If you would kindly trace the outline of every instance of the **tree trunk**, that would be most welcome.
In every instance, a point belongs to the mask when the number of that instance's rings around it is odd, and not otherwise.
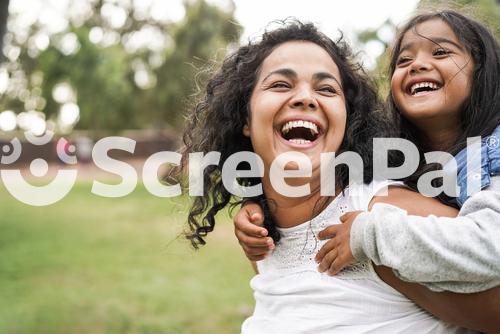
[[[3,38],[6,30],[8,14],[9,0],[0,0],[0,62],[2,62],[5,60],[3,52]]]

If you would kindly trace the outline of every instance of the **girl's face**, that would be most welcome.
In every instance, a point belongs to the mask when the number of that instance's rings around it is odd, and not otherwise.
[[[319,166],[320,158],[320,153],[337,151],[342,143],[346,122],[346,107],[339,70],[329,54],[320,46],[311,42],[301,41],[294,41],[281,44],[262,63],[260,71],[250,102],[250,114],[249,124],[244,127],[244,134],[250,137],[254,150],[263,160],[265,165],[269,167],[275,157],[282,153],[290,151],[297,151],[305,154],[311,159],[313,170]]]
[[[391,82],[391,91],[395,104],[404,116],[417,125],[430,121],[435,122],[441,122],[458,127],[460,123],[460,113],[466,100],[471,95],[472,77],[474,64],[470,54],[459,41],[450,27],[440,19],[432,19],[419,24],[405,33],[401,41],[400,50]]]

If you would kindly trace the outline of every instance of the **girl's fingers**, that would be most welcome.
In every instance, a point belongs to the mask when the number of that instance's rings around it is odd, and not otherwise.
[[[244,245],[242,245],[246,255],[249,256],[262,256],[268,253],[268,249],[266,248],[252,247],[248,247]]]
[[[348,212],[342,215],[339,219],[342,223],[344,223],[350,219],[351,219],[359,214],[362,211],[351,211],[353,212]]]
[[[341,257],[337,257],[331,264],[328,270],[328,274],[331,275],[335,275],[343,269],[344,265],[341,263],[340,258]]]
[[[247,258],[253,261],[257,261],[261,260],[265,258],[269,252],[267,248],[249,247],[242,243],[242,247],[244,251]]]
[[[253,212],[249,214],[250,220],[253,224],[260,226],[262,226],[264,223],[263,215],[261,213],[257,212]]]
[[[273,238],[265,237],[256,237],[250,236],[240,230],[236,229],[235,234],[241,245],[242,244],[243,244],[248,247],[255,247],[260,248],[271,249],[271,247],[274,247],[274,243],[272,239]]]
[[[318,267],[318,271],[320,272],[324,272],[330,268],[331,264],[337,257],[338,253],[336,249],[335,248],[326,254],[321,262]]]
[[[240,210],[241,211],[245,211],[250,215],[254,213],[257,213],[261,215],[261,216],[263,215],[263,211],[260,205],[250,201],[244,204]]]
[[[264,237],[268,235],[267,229],[263,227],[258,226],[252,223],[247,217],[243,218],[236,216],[234,221],[235,229],[239,230],[248,235],[250,235],[256,237]]]
[[[318,252],[315,258],[316,262],[318,263],[322,261],[325,255],[334,249],[336,245],[335,239],[331,239],[323,245],[321,249]]]
[[[249,235],[257,237],[262,237],[267,236],[268,233],[266,228],[256,225],[257,224],[262,224],[263,222],[260,213],[252,213],[251,215],[245,210],[241,209],[234,218],[235,229],[243,232]]]
[[[343,223],[345,223],[350,215],[350,212],[349,212],[347,213],[346,213],[341,216],[340,216],[339,220]]]
[[[263,255],[253,256],[246,254],[248,259],[251,261],[260,261],[264,259],[266,257],[267,253]]]
[[[335,237],[336,234],[339,227],[338,225],[332,225],[319,232],[318,237],[321,241],[322,240]]]
[[[251,202],[247,202],[241,209],[240,211],[244,211],[246,212],[246,216],[249,217],[249,221],[256,225],[262,226],[264,222],[264,214],[262,209],[261,206],[255,203]]]

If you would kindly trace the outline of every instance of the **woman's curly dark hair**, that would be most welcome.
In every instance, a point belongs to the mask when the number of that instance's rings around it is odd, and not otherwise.
[[[186,169],[189,153],[217,151],[221,153],[219,164],[206,167],[203,173],[204,185],[204,196],[195,197],[188,216],[189,231],[185,234],[194,247],[205,244],[204,237],[214,229],[216,214],[231,202],[232,196],[223,185],[221,175],[222,167],[227,158],[234,153],[244,151],[253,151],[250,139],[243,135],[243,128],[249,116],[249,102],[263,62],[277,46],[290,41],[307,41],[317,44],[326,50],[338,67],[343,85],[346,99],[347,120],[345,135],[338,154],[344,151],[358,152],[364,161],[364,182],[372,181],[372,138],[386,136],[390,133],[391,129],[382,112],[376,90],[360,65],[353,61],[353,54],[341,37],[335,42],[317,30],[313,24],[304,24],[294,20],[282,22],[282,27],[264,33],[260,41],[243,46],[224,60],[221,67],[209,80],[202,98],[189,113],[183,137],[182,161],[178,173]],[[279,234],[273,221],[264,195],[254,200],[261,204],[265,213],[265,226],[276,243],[279,239]],[[348,169],[342,164],[336,171],[336,181],[342,190],[348,185]],[[237,181],[242,185],[248,186],[260,183],[260,179],[246,179],[242,178]],[[235,199],[234,203],[242,203]]]

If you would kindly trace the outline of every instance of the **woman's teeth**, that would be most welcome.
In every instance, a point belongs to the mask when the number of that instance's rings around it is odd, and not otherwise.
[[[410,91],[411,95],[414,95],[421,92],[426,91],[433,91],[438,89],[441,87],[437,84],[432,82],[422,82],[414,84],[410,87]]]
[[[292,139],[288,140],[288,141],[293,143],[302,145],[311,143],[311,141],[304,139]]]
[[[296,120],[292,121],[289,121],[284,124],[281,129],[281,134],[284,139],[292,143],[302,145],[308,144],[314,141],[318,138],[319,134],[319,129],[317,125],[309,121],[301,120]]]
[[[284,124],[281,129],[282,133],[283,134],[287,134],[291,129],[298,128],[305,128],[310,129],[312,134],[316,135],[319,133],[317,125],[313,123],[308,121],[299,120],[297,121],[290,121]]]

